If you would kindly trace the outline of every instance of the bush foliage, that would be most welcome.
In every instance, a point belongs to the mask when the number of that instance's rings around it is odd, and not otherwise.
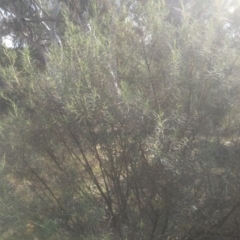
[[[2,81],[0,104],[1,108],[0,141],[1,169],[0,206],[1,239],[119,239],[144,240],[239,239],[240,210],[239,185],[239,155],[240,149],[238,140],[239,118],[239,56],[239,50],[233,37],[234,30],[223,28],[222,17],[217,10],[208,20],[184,17],[180,25],[165,20],[168,12],[162,3],[153,1],[146,5],[135,7],[137,17],[134,24],[128,18],[127,11],[112,19],[111,11],[100,18],[91,19],[91,30],[87,33],[68,21],[62,47],[53,44],[48,54],[47,70],[39,70],[26,49],[21,52],[21,67],[15,62],[19,60],[13,50],[2,49],[0,74]],[[111,27],[114,18],[114,32]]]

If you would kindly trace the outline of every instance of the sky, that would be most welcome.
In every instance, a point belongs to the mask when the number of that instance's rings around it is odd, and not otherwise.
[[[13,44],[12,37],[9,35],[2,37],[2,43],[5,47],[12,48],[13,48]]]

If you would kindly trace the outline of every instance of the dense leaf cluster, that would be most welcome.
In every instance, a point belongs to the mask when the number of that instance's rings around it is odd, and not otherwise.
[[[85,27],[79,25],[62,11],[62,26],[60,23],[62,45],[52,44],[47,47],[45,68],[40,68],[31,48],[11,49],[2,47],[0,58],[0,119],[0,229],[1,239],[117,239],[150,240],[239,239],[240,212],[239,177],[240,168],[239,159],[239,66],[238,29],[224,18],[228,15],[224,8],[228,5],[223,1],[213,1],[206,12],[206,1],[189,1],[174,5],[178,1],[123,1],[120,12],[107,1],[101,1],[102,5],[85,4],[81,16],[87,15],[86,22],[91,27],[87,32]],[[18,1],[11,4],[4,7],[13,12]],[[71,1],[72,7],[78,1]]]

